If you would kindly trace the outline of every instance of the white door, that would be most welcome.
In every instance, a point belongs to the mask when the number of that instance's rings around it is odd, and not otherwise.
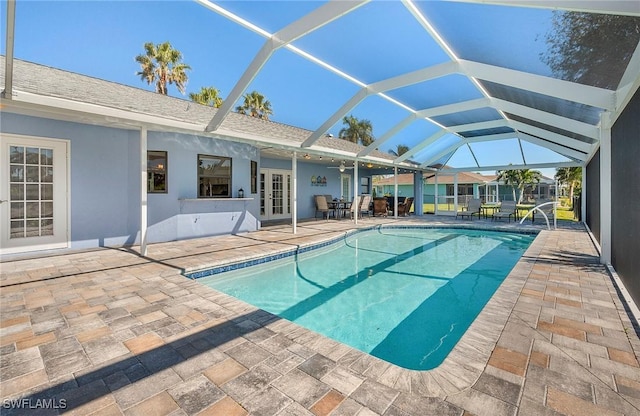
[[[3,134],[0,138],[0,212],[1,220],[0,253],[5,254],[38,250],[69,247],[68,200],[68,141]]]
[[[261,209],[261,220],[270,220],[291,218],[291,202],[290,198],[292,181],[291,178],[291,171],[272,169],[261,169],[260,173],[261,191],[261,199],[260,203]]]

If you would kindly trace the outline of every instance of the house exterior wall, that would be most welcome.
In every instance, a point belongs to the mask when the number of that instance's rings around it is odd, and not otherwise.
[[[70,247],[74,249],[135,244],[139,242],[140,216],[140,131],[106,127],[1,112],[0,132],[20,135],[67,140],[69,144]],[[192,135],[148,131],[148,149],[168,151],[168,194],[148,194],[148,242],[172,241],[176,239],[257,230],[259,226],[259,206],[258,195],[250,195],[250,160],[259,161],[259,150],[253,146]],[[241,186],[245,191],[245,196],[255,198],[249,201],[224,201],[214,205],[210,202],[192,202],[187,208],[182,198],[197,198],[197,154],[208,154],[232,157],[232,177],[233,197]]]
[[[612,264],[637,304],[640,304],[640,258],[639,254],[640,220],[639,198],[640,192],[640,139],[640,91],[639,89],[613,126],[611,133],[611,164],[612,168],[611,177],[611,258]]]

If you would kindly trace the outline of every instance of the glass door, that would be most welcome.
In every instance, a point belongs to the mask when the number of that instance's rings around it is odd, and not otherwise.
[[[68,216],[67,141],[51,140],[11,135],[2,135],[0,142],[0,159],[2,167],[0,174],[0,213],[2,224],[2,230],[0,238],[0,250],[1,254],[68,247]]]

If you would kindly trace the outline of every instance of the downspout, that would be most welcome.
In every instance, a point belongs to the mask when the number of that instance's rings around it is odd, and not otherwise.
[[[7,5],[6,40],[5,72],[5,84],[4,89],[2,92],[2,98],[8,99],[12,99],[13,93],[13,78],[14,44],[15,20],[15,7],[16,3],[15,0],[8,0]]]

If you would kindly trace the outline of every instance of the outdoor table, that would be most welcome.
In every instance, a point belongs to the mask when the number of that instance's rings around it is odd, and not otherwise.
[[[334,218],[336,218],[337,219],[339,214],[341,214],[340,217],[346,217],[346,211],[351,208],[351,206],[352,202],[348,201],[340,201],[336,200],[329,204],[329,208],[334,210]]]
[[[500,205],[496,204],[492,204],[494,205],[482,205],[481,207],[482,215],[483,213],[485,219],[488,218],[488,212],[491,211],[491,214],[495,213],[500,207]]]

